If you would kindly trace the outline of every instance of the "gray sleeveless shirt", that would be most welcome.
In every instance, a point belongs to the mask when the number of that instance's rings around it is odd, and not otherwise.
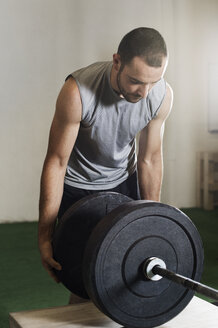
[[[165,81],[162,79],[156,83],[149,93],[147,97],[136,103],[131,103],[121,98],[115,93],[110,84],[110,75],[112,66],[112,62],[98,62],[74,72],[70,75],[74,78],[78,86],[82,103],[82,118],[78,135],[68,163],[65,178],[65,183],[74,187],[93,190],[107,190],[115,187],[128,178],[136,169],[136,162],[135,139],[136,134],[146,126],[157,114],[165,95],[166,89]]]

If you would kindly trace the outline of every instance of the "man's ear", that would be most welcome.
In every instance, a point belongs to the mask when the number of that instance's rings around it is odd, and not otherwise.
[[[120,55],[116,53],[117,54],[113,54],[113,64],[114,68],[118,73],[121,67],[121,60]]]

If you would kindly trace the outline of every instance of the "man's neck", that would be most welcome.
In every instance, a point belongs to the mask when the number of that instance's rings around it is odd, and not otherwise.
[[[113,65],[112,66],[110,77],[110,83],[113,90],[120,96],[121,96],[120,91],[117,84],[117,71],[116,73],[115,69]]]

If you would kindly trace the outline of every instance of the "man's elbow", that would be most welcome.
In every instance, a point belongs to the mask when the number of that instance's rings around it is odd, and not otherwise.
[[[148,158],[142,158],[138,157],[137,162],[137,166],[139,169],[142,168],[148,168],[146,169],[152,168],[156,166],[161,164],[162,166],[162,155],[163,154],[159,153],[157,154],[156,154]]]
[[[148,171],[146,172],[152,171],[153,165],[152,161],[150,160],[152,159],[138,158],[137,163],[137,168],[138,172],[144,172]]]
[[[64,170],[65,170],[68,162],[68,158],[48,153],[46,156],[45,160],[44,165],[45,166],[52,168],[52,167],[57,169]]]

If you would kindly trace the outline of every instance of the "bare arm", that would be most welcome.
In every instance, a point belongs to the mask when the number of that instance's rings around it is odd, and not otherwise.
[[[161,106],[159,113],[156,118],[149,122],[149,123],[142,131],[140,135],[139,144],[138,162],[137,163],[138,175],[141,198],[149,200],[160,201],[160,196],[162,181],[163,169],[162,146],[165,122],[172,108],[173,96],[172,90],[168,84],[167,86],[166,95],[164,100]]]
[[[75,81],[71,78],[66,81],[57,99],[56,109],[50,131],[49,141],[47,153],[44,163],[41,179],[41,186],[39,208],[38,240],[39,248],[43,265],[51,276],[57,281],[58,281],[53,272],[53,268],[60,270],[61,268],[60,264],[53,259],[52,254],[51,239],[58,212],[62,197],[65,172],[69,157],[77,137],[81,119],[82,108],[79,91]]]

